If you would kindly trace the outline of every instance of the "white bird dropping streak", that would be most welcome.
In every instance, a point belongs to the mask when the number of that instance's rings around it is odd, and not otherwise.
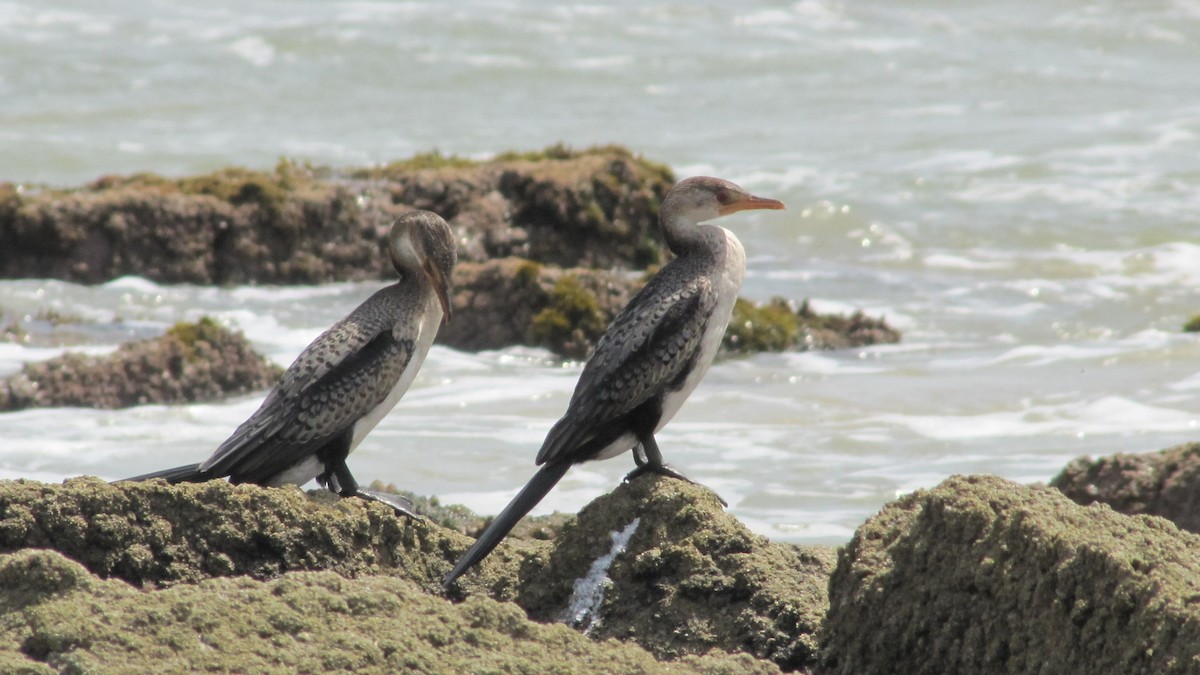
[[[613,543],[608,553],[594,560],[587,574],[575,581],[572,596],[558,620],[576,627],[583,626],[586,635],[600,622],[599,611],[602,606],[605,590],[612,585],[608,573],[616,557],[625,551],[631,538],[635,534],[640,523],[640,517],[635,519],[622,530],[609,532]]]

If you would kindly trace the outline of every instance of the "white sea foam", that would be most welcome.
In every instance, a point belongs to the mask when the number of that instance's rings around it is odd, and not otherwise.
[[[0,37],[13,64],[1,77],[0,182],[74,186],[107,174],[196,175],[227,165],[269,170],[282,154],[333,166],[381,165],[430,148],[475,159],[562,142],[575,147],[618,142],[685,175],[721,175],[790,205],[783,213],[740,214],[735,221],[750,256],[746,296],[812,298],[818,311],[879,313],[904,331],[902,344],[840,352],[723,358],[661,436],[667,459],[724,495],[755,530],[796,541],[837,540],[895,495],[967,471],[1043,481],[1074,454],[1150,450],[1196,438],[1190,413],[1200,409],[1197,341],[1179,326],[1197,312],[1200,254],[1194,224],[1200,105],[1179,93],[1194,89],[1200,14],[1191,4],[1114,4],[1103,12],[1056,14],[1029,0],[994,5],[934,4],[912,12],[884,3],[750,1],[739,5],[504,3],[342,2],[283,13],[261,0],[162,4],[149,16],[137,2],[82,9],[60,0],[0,0]],[[531,475],[537,446],[566,405],[581,365],[557,366],[544,351],[514,349],[471,355],[436,346],[408,395],[350,459],[353,470],[495,513]],[[0,375],[71,348],[103,353],[125,339],[156,335],[175,322],[208,315],[245,332],[256,348],[285,366],[310,341],[379,285],[202,288],[125,278],[93,287],[50,281],[0,281],[0,322],[29,329],[30,342],[0,344]],[[0,414],[0,475],[54,478],[86,470],[110,477],[201,459],[261,402],[262,392],[232,401],[114,411],[29,411]],[[574,469],[538,509],[572,511],[618,483],[632,465],[627,456]],[[82,319],[52,326],[51,315]],[[1148,105],[1130,106],[1131,89]]]
[[[1185,431],[1195,428],[1198,415],[1194,412],[1149,405],[1118,396],[1106,396],[1096,400],[1055,405],[1040,405],[1022,409],[961,416],[935,415],[880,415],[875,418],[878,422],[900,426],[928,438],[946,441],[967,439],[1048,435],[1090,435]]]

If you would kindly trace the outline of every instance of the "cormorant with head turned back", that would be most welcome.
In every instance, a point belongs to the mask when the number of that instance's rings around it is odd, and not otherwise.
[[[164,478],[173,483],[227,478],[234,483],[253,483],[266,486],[301,485],[315,478],[323,487],[342,496],[356,496],[386,503],[396,510],[411,515],[406,500],[361,488],[345,464],[348,456],[408,390],[426,355],[441,324],[450,317],[449,281],[456,258],[454,235],[443,218],[429,211],[414,211],[401,216],[391,227],[386,248],[401,281],[381,289],[313,341],[290,366],[256,412],[240,426],[206,461],[127,479],[131,481]]]

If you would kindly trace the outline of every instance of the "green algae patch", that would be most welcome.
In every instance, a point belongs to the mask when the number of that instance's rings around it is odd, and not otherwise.
[[[832,673],[1139,673],[1195,673],[1200,664],[1200,539],[1159,518],[1123,516],[1104,506],[1080,507],[1052,488],[1021,486],[993,476],[952,477],[932,490],[917,492],[893,503],[858,529],[850,543],[839,551],[838,564],[830,582],[830,607],[823,638],[824,666]]]
[[[585,288],[576,275],[565,274],[556,281],[549,297],[549,305],[533,317],[530,327],[536,345],[547,347],[558,353],[571,358],[582,358],[586,356],[604,331],[610,318],[603,313],[596,295]]]
[[[765,304],[759,305],[743,298],[738,298],[735,304],[732,316],[723,339],[723,348],[730,352],[750,353],[764,351],[783,351],[796,344],[800,336],[800,322],[796,312],[787,300],[776,298]]]
[[[417,154],[409,158],[389,163],[382,166],[356,169],[351,172],[353,178],[377,180],[395,178],[414,171],[444,169],[460,169],[473,168],[479,166],[479,161],[451,154],[444,154],[436,149],[431,151]]]
[[[0,664],[9,672],[236,672],[284,673],[353,671],[363,673],[426,672],[700,673],[773,672],[761,664],[731,657],[714,657],[681,664],[661,664],[639,647],[612,642],[597,643],[565,627],[531,623],[516,606],[479,597],[457,605],[427,594],[407,580],[375,575],[349,579],[331,572],[294,572],[269,581],[240,578],[211,579],[161,590],[141,591],[121,581],[95,579],[41,594],[20,607],[0,606]],[[56,570],[62,578],[90,577],[83,567],[55,552],[33,551],[0,556],[0,583],[21,578],[10,570],[28,569],[32,565]]]
[[[759,304],[740,298],[736,302],[730,322],[723,339],[722,350],[728,353],[744,353],[841,349],[868,345],[900,342],[900,333],[889,326],[883,318],[870,318],[860,311],[849,315],[815,313],[806,299],[797,309],[792,301],[777,297],[766,303]]]
[[[831,549],[777,545],[749,532],[739,521],[725,513],[717,497],[706,489],[679,480],[647,476],[624,485],[586,507],[574,521],[564,525],[551,550],[530,556],[521,569],[519,602],[538,620],[562,620],[578,579],[585,576],[595,560],[611,551],[614,532],[626,529],[635,518],[640,520],[624,552],[616,555],[609,570],[602,603],[592,614],[569,616],[596,639],[614,638],[636,642],[662,658],[671,659],[718,650],[744,653],[773,663],[786,670],[805,668],[816,662],[817,633],[827,607],[826,582],[834,561]]]

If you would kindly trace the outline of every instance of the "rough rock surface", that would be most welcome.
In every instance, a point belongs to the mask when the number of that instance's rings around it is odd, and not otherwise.
[[[439,330],[437,341],[457,349],[472,351],[501,348],[513,345],[542,346],[570,358],[582,358],[588,354],[611,320],[628,301],[640,283],[617,272],[580,268],[565,270],[518,258],[508,258],[479,263],[458,263],[453,280],[453,319]]]
[[[0,380],[0,410],[14,410],[32,407],[78,406],[82,407],[117,408],[141,404],[195,402],[258,391],[272,386],[283,371],[254,351],[243,335],[225,329],[207,317],[196,323],[179,323],[162,337],[126,343],[107,356],[93,356],[71,353],[42,362],[27,364],[17,373]]]
[[[746,653],[772,661],[785,670],[803,669],[815,664],[818,632],[828,605],[827,579],[834,563],[833,549],[775,544],[750,532],[740,521],[725,512],[717,496],[703,487],[669,478],[647,476],[626,484],[591,503],[561,530],[551,549],[539,549],[522,567],[518,602],[537,620],[560,620],[574,592],[576,580],[586,575],[594,561],[611,551],[614,533],[624,530],[636,518],[639,522],[623,553],[614,558],[599,609],[571,619],[588,626],[593,637],[632,640],[664,659],[704,653],[711,649]]]
[[[161,337],[122,344],[114,353],[100,357],[71,353],[43,362],[26,364],[20,372],[0,380],[0,411],[37,407],[68,406],[115,408],[152,403],[188,403],[265,390],[273,386],[283,370],[256,353],[240,333],[229,331],[205,317],[195,324],[179,323]],[[563,270],[514,257],[481,263],[459,263],[454,274],[453,320],[440,329],[437,342],[462,350],[499,349],[516,344],[545,347],[566,358],[586,358],[614,316],[627,302],[644,280],[615,272],[582,268]],[[739,353],[766,350],[826,348],[865,344],[872,340],[895,341],[899,337],[881,321],[814,314],[805,305],[796,313],[779,300],[761,308],[741,300],[726,338],[725,352]],[[809,329],[819,321],[821,328]]]
[[[1190,443],[1157,452],[1138,454],[1121,454],[1093,459],[1086,457],[1073,460],[1050,484],[1079,504],[1104,503],[1119,512],[1133,515],[1142,514],[1160,516],[1172,521],[1181,528],[1200,533],[1200,443]]]
[[[702,487],[646,476],[587,509],[580,525],[565,527],[554,542],[509,540],[462,580],[456,592],[473,596],[455,606],[442,597],[441,579],[472,539],[430,521],[398,518],[384,506],[353,499],[313,498],[296,489],[230,485],[223,481],[173,487],[161,481],[113,484],[85,477],[54,485],[30,481],[0,481],[0,647],[0,672],[12,665],[89,669],[98,663],[137,671],[146,658],[189,659],[220,669],[289,671],[311,658],[314,670],[356,668],[380,673],[419,658],[416,668],[439,673],[456,668],[534,672],[779,672],[778,662],[793,667],[809,663],[832,552],[773,545],[747,532]],[[615,576],[602,628],[587,639],[573,631],[532,621],[508,600],[521,597],[545,611],[558,601],[568,575],[589,553],[594,531],[640,516],[645,524]],[[676,632],[649,628],[657,611],[685,628]]]
[[[1123,516],[1104,506],[1081,507],[1051,488],[1022,486],[994,477],[953,477],[932,490],[917,492],[890,504],[858,530],[849,544],[839,551],[838,563],[830,583],[830,608],[822,642],[825,665],[832,673],[932,673],[1081,673],[1200,673],[1200,538],[1160,518]]]
[[[771,673],[779,670],[746,656],[714,655],[671,664],[657,662],[652,655],[634,645],[593,641],[564,626],[532,623],[513,605],[479,597],[457,605],[424,593],[409,581],[384,575],[349,579],[332,572],[295,572],[265,582],[247,578],[218,578],[161,590],[141,591],[120,580],[100,580],[77,563],[54,551],[27,550],[0,558],[0,670],[7,673],[112,672],[226,672],[251,673],[340,672],[370,673],[537,672],[614,673]]]
[[[640,159],[621,147],[607,147],[578,152],[557,148],[529,155],[512,155],[481,163],[427,156],[389,166],[339,173],[284,161],[272,173],[229,168],[209,175],[172,179],[146,174],[103,178],[79,190],[40,190],[0,183],[0,278],[57,278],[80,283],[96,283],[131,274],[166,283],[228,284],[251,283],[298,283],[389,278],[394,274],[381,250],[390,221],[411,208],[431,208],[446,217],[460,238],[460,259],[477,260],[516,255],[563,266],[644,267],[660,260],[656,218],[659,202],[675,180],[668,168]]]
[[[587,268],[559,269],[516,257],[479,263],[461,262],[455,268],[453,283],[453,319],[439,331],[437,342],[462,350],[496,349],[516,344],[545,347],[565,357],[580,359],[586,357],[617,313],[646,282],[647,276]],[[721,349],[725,354],[744,354],[765,351],[797,351],[837,349],[898,342],[901,336],[883,320],[855,315],[817,314],[806,301],[797,308],[782,298],[759,305],[741,298],[737,303]]]

